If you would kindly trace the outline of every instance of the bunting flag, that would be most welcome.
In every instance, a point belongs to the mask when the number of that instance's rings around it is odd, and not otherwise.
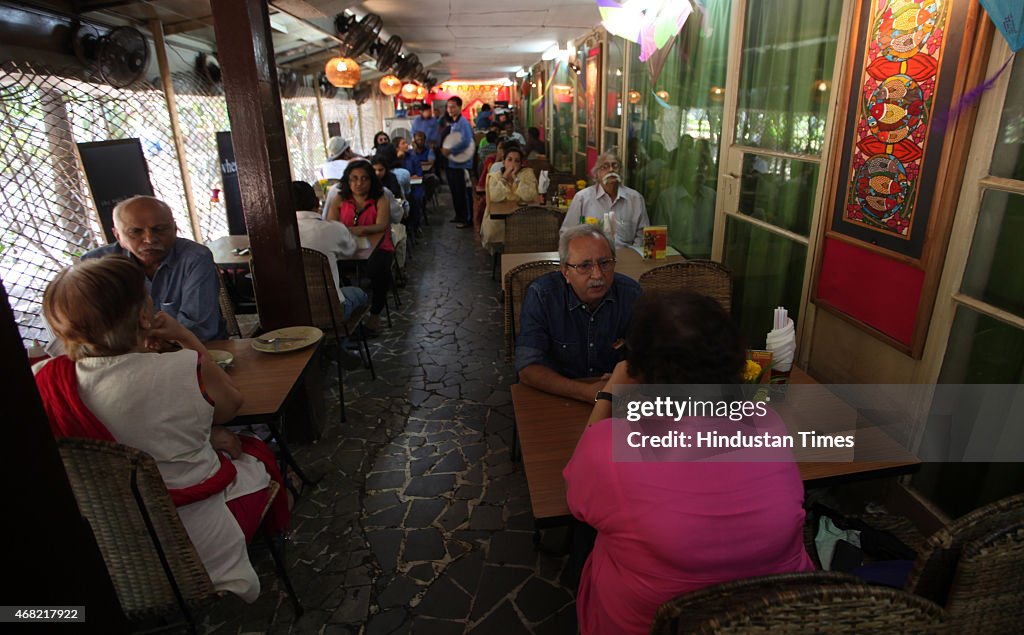
[[[682,28],[693,10],[690,0],[626,0],[621,4],[613,0],[596,0],[604,27],[612,34],[640,44],[640,61],[646,61],[657,51],[668,48]]]
[[[1017,52],[1024,44],[1024,7],[1019,0],[979,0],[981,5],[988,13],[997,28],[1006,39],[1012,52]]]

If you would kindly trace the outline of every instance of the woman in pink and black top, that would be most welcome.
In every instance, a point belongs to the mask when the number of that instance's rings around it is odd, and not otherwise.
[[[338,185],[340,195],[334,198],[328,209],[327,220],[339,221],[348,227],[353,235],[360,236],[384,232],[384,238],[366,263],[372,286],[372,298],[369,318],[364,321],[364,326],[372,331],[380,330],[380,313],[384,309],[387,295],[392,283],[391,268],[394,252],[394,246],[390,232],[390,215],[389,204],[381,183],[369,161],[360,160],[349,163]]]

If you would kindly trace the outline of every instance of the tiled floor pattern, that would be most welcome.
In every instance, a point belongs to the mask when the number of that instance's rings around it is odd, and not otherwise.
[[[471,229],[455,229],[444,206],[432,213],[432,224],[411,254],[408,286],[400,291],[402,309],[392,311],[394,325],[371,343],[378,379],[372,382],[366,369],[345,375],[347,423],[338,424],[336,367],[325,364],[324,382],[329,409],[327,430],[319,441],[296,449],[297,458],[307,469],[324,477],[296,504],[286,560],[306,613],[297,621],[265,551],[252,553],[264,587],[260,599],[252,606],[227,596],[204,618],[205,630],[227,633],[455,634],[459,633],[572,635],[576,630],[573,595],[561,582],[567,558],[550,556],[535,548],[527,487],[520,466],[509,459],[513,412],[508,388],[514,373],[504,359],[499,283],[490,280],[491,257],[478,246]]]

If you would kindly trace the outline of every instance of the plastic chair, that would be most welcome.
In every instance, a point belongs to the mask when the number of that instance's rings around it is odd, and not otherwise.
[[[731,270],[723,265],[710,260],[696,260],[670,263],[653,268],[640,276],[639,281],[645,292],[650,291],[662,292],[686,290],[693,291],[712,298],[719,302],[727,313],[731,311],[732,282]]]
[[[687,593],[665,603],[657,611],[650,631],[651,635],[664,635],[690,633],[799,634],[860,635],[864,633],[939,633],[944,627],[944,610],[929,601],[901,590],[868,585],[856,577],[828,572],[815,572],[775,575],[734,581]]]
[[[344,317],[344,309],[340,300],[331,269],[332,264],[324,254],[308,248],[301,248],[311,317],[314,326],[323,330],[334,338],[336,346],[336,359],[338,366],[338,380],[341,422],[346,421],[344,398],[342,356],[344,350],[341,339],[353,335],[357,330],[361,331],[361,339],[366,365],[370,370],[372,379],[376,379],[372,358],[364,329],[358,328],[369,307],[363,307],[357,311],[346,321]]]

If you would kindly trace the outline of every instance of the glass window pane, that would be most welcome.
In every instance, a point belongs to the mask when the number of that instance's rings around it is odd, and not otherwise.
[[[604,93],[606,101],[605,122],[606,127],[615,128],[621,128],[623,107],[624,107],[623,92],[624,79],[623,74],[624,55],[623,50],[623,40],[613,36],[608,36],[607,57],[605,64],[605,86]]]
[[[992,175],[1020,180],[1024,180],[1024,129],[1024,57],[1018,56],[1014,62],[1010,81],[1003,108],[996,145],[990,171]]]
[[[575,91],[577,114],[577,121],[582,124],[587,121],[587,117],[586,108],[587,104],[586,95],[586,74],[582,72],[590,50],[585,44],[581,44],[578,49],[573,64],[582,71],[577,74],[571,67],[569,70],[569,76],[575,83]],[[562,66],[568,66],[568,62],[562,62]]]
[[[1016,384],[1024,381],[1024,331],[960,305],[957,310],[949,338],[946,353],[938,383],[953,383]]]
[[[542,93],[547,99],[551,99],[553,110],[552,165],[556,170],[564,172],[572,172],[574,163],[573,152],[573,135],[575,131],[573,120],[574,113],[573,92],[574,80],[570,79],[566,63],[556,62],[557,70],[550,80],[553,84],[550,88],[550,93]]]
[[[576,157],[576,161],[574,174],[577,180],[582,179],[590,181],[586,172],[586,163],[587,161],[585,153],[577,153]]]
[[[724,264],[731,268],[733,280],[732,311],[750,348],[764,348],[766,333],[771,329],[774,309],[780,306],[786,307],[794,322],[798,321],[807,247],[738,219],[730,217],[727,222]]]
[[[818,164],[757,155],[747,153],[744,157],[739,204],[739,212],[763,220],[781,228],[808,236],[818,175]]]
[[[984,196],[961,289],[963,293],[1024,317],[1024,261],[1021,256],[1024,251],[1024,196],[989,190]]]
[[[607,131],[606,129],[604,136],[604,146],[603,151],[609,151],[618,152],[620,143],[619,140],[619,131]]]
[[[839,0],[821,0],[814,2],[799,0],[760,0],[747,2],[736,128],[736,143],[799,154],[819,155],[826,131],[826,117],[843,2]]]

